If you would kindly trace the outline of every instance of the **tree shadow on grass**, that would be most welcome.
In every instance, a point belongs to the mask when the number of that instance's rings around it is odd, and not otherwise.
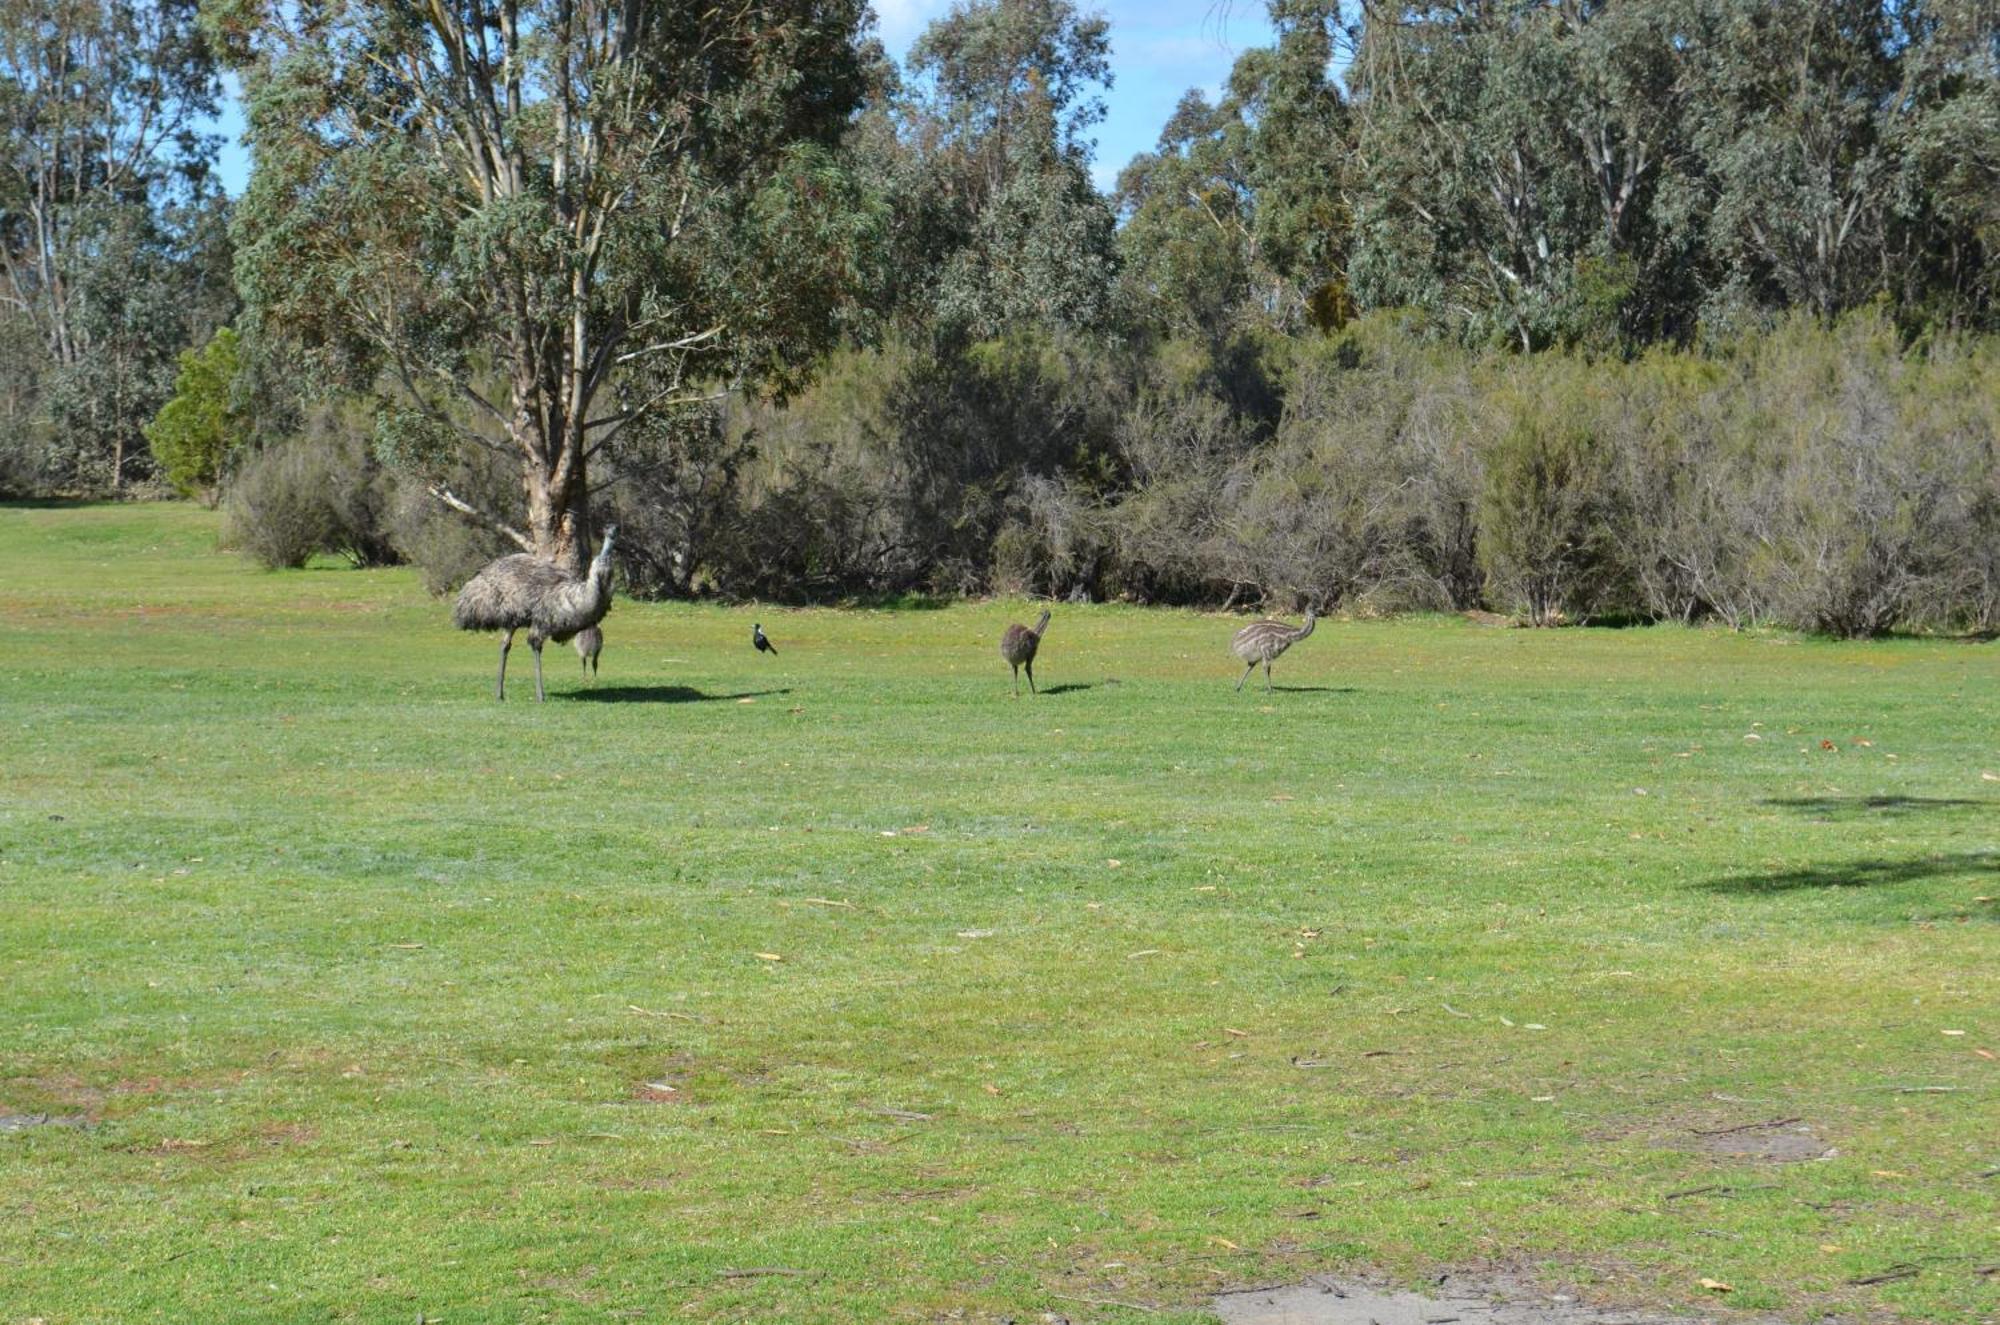
[[[724,694],[710,694],[691,687],[676,685],[650,686],[604,686],[560,693],[554,698],[593,703],[643,703],[676,704],[682,703],[736,701],[790,693],[790,687]]]
[[[1878,816],[1901,816],[1923,812],[1959,810],[1976,807],[2000,810],[2000,800],[1968,798],[1944,798],[1880,795],[1847,797],[1767,798],[1760,803],[1769,806],[1789,810],[1817,819],[1827,819]]]
[[[1860,859],[1760,874],[1736,875],[1712,880],[1696,885],[1702,891],[1750,896],[1820,888],[1864,888],[1894,885],[1955,876],[1975,879],[1985,886],[1989,875],[2000,882],[2000,855],[1989,853],[1949,853],[1898,859]]]

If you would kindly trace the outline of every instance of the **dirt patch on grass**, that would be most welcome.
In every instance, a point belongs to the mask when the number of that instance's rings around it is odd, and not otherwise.
[[[1431,1293],[1419,1293],[1354,1279],[1315,1275],[1298,1284],[1223,1294],[1213,1303],[1224,1325],[1446,1325],[1449,1321],[1471,1325],[1696,1325],[1717,1319],[1711,1316],[1674,1316],[1584,1305],[1571,1294],[1544,1290],[1519,1277],[1498,1275],[1476,1279],[1452,1277]]]
[[[16,1113],[0,1110],[0,1134],[25,1131],[42,1127],[65,1127],[80,1128],[90,1126],[89,1119],[82,1115],[56,1115],[45,1112],[29,1113]]]
[[[1784,1164],[1833,1158],[1839,1152],[1815,1131],[1812,1125],[1799,1117],[1786,1117],[1729,1126],[1694,1126],[1661,1143],[1668,1148],[1688,1150],[1721,1161]]]
[[[1805,1122],[1787,1124],[1720,1134],[1696,1134],[1695,1149],[1717,1159],[1771,1163],[1794,1163],[1829,1158],[1838,1153]]]

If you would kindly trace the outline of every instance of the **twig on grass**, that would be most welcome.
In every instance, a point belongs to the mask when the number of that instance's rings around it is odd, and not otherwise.
[[[817,1275],[819,1271],[784,1267],[769,1266],[721,1270],[716,1277],[723,1279],[736,1279],[760,1277],[808,1277]]]
[[[1149,1314],[1157,1314],[1160,1308],[1134,1302],[1115,1299],[1098,1298],[1058,1293],[1049,1293],[1050,1297],[1060,1300],[1078,1302],[1092,1305],[1118,1307],[1138,1311]]]
[[[677,1019],[696,1023],[699,1019],[689,1014],[672,1011],[656,1011],[643,1008],[637,1005],[628,1005],[628,1010],[634,1013],[650,1017]]]
[[[1900,1263],[1876,1274],[1852,1278],[1847,1281],[1852,1286],[1870,1286],[1916,1278],[1922,1271],[1920,1266],[1908,1263]]]
[[[1701,1136],[1715,1136],[1732,1134],[1747,1131],[1785,1126],[1803,1121],[1803,1117],[1794,1116],[1765,1121],[1750,1123],[1717,1129],[1691,1129],[1691,1134]]]

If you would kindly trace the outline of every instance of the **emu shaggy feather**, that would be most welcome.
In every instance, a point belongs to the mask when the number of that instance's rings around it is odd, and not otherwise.
[[[1014,694],[1018,696],[1020,672],[1025,667],[1032,693],[1036,693],[1032,669],[1039,645],[1050,619],[1050,611],[1044,610],[1033,629],[1012,623],[1004,632],[1000,646],[1001,656],[1014,668]]]
[[[512,554],[488,564],[463,587],[454,605],[453,620],[458,629],[503,631],[496,696],[503,700],[507,656],[515,631],[526,629],[535,654],[537,699],[542,700],[541,649],[545,641],[565,642],[601,622],[611,606],[610,559],[616,527],[606,530],[606,535],[585,576],[579,578],[559,565],[531,554]]]
[[[1309,608],[1303,626],[1295,628],[1274,620],[1262,620],[1245,627],[1233,637],[1231,648],[1237,658],[1246,663],[1246,670],[1235,688],[1239,691],[1259,662],[1264,665],[1267,691],[1271,688],[1270,673],[1271,663],[1293,644],[1309,636],[1315,628],[1317,616],[1316,608]]]

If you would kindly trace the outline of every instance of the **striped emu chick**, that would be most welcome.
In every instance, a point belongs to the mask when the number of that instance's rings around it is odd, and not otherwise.
[[[1232,638],[1232,650],[1236,657],[1246,664],[1246,670],[1235,689],[1240,692],[1247,678],[1260,662],[1264,666],[1267,692],[1271,689],[1270,671],[1272,662],[1292,645],[1312,633],[1316,624],[1316,608],[1309,608],[1303,626],[1295,628],[1275,620],[1262,620],[1245,627]]]
[[[566,642],[600,623],[611,606],[610,559],[616,528],[609,528],[594,559],[583,576],[534,554],[513,554],[488,564],[463,587],[454,606],[453,623],[464,630],[493,630],[502,632],[496,698],[504,700],[504,682],[508,655],[515,632],[526,628],[535,659],[537,700],[543,700],[542,647],[546,641]]]
[[[1018,697],[1021,670],[1026,670],[1031,692],[1036,693],[1032,670],[1033,663],[1042,637],[1050,620],[1050,611],[1045,609],[1033,629],[1017,624],[1008,625],[1000,644],[1000,654],[1014,670],[1014,694]]]
[[[582,662],[583,670],[586,674],[593,677],[597,674],[599,657],[603,648],[603,633],[598,626],[590,626],[579,632],[575,637],[574,646]]]

